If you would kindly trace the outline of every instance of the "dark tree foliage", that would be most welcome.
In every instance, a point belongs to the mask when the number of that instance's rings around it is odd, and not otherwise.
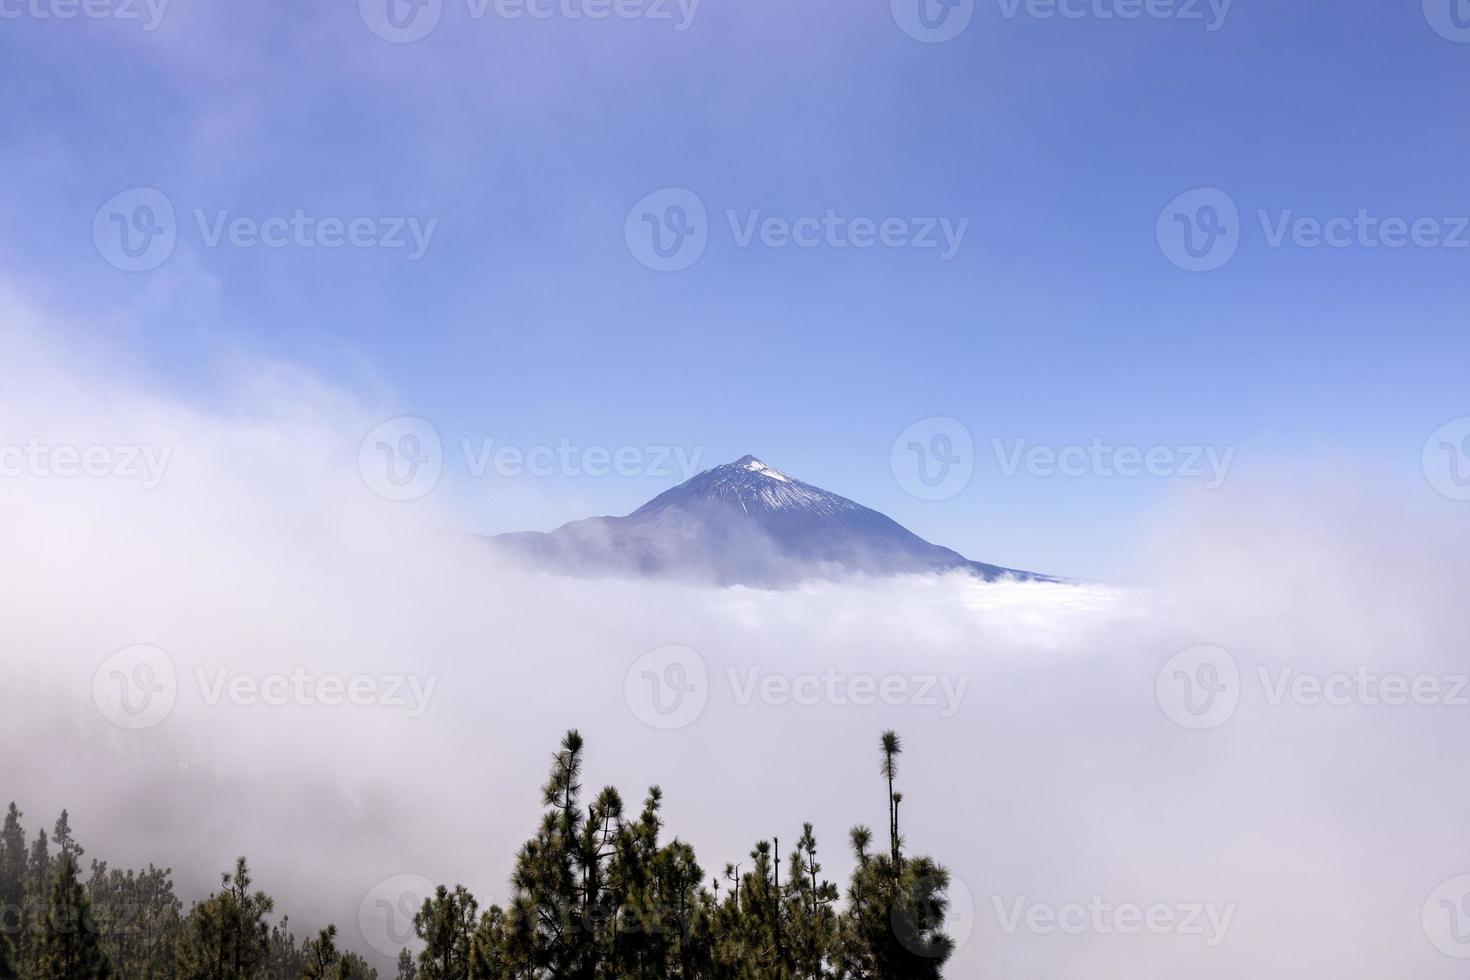
[[[518,854],[509,903],[485,911],[471,937],[468,980],[697,980],[925,980],[939,977],[953,946],[943,932],[948,874],[928,857],[905,857],[900,829],[896,758],[902,750],[897,734],[885,733],[880,743],[889,814],[889,853],[873,858],[871,830],[856,828],[852,836],[857,865],[844,908],[837,885],[823,878],[815,829],[807,823],[789,853],[784,881],[779,838],[758,842],[743,865],[729,865],[708,887],[692,848],[677,839],[662,844],[661,792],[654,786],[637,816],[625,811],[617,790],[607,787],[588,803],[583,798],[584,739],[573,730],[555,755],[543,796],[544,813],[540,827]],[[430,963],[425,949],[419,966]]]
[[[708,879],[689,843],[664,835],[662,791],[652,786],[636,810],[612,787],[584,793],[584,740],[572,730],[552,758],[539,825],[516,856],[508,902],[483,909],[464,886],[439,886],[413,917],[417,943],[397,956],[395,980],[939,980],[954,945],[944,931],[949,874],[931,858],[904,853],[896,764],[903,747],[896,733],[884,732],[879,744],[889,823],[886,843],[861,824],[848,833],[855,868],[845,892],[824,877],[817,834],[809,822],[783,847],[780,837],[757,841],[747,858]],[[299,942],[285,917],[273,922],[274,901],[253,885],[244,857],[221,880],[221,889],[183,911],[167,868],[120,871],[94,859],[88,881],[79,879],[80,847],[66,812],[27,849],[22,813],[11,803],[0,838],[0,980],[376,980],[377,972],[330,926]]]
[[[300,980],[369,980],[377,975],[361,957],[351,951],[340,951],[336,944],[337,928],[330,924],[326,929],[321,930],[316,939],[307,941],[302,949]]]
[[[87,891],[77,876],[76,851],[66,848],[58,859],[58,868],[47,913],[39,928],[34,952],[34,976],[39,980],[106,980],[110,975],[109,963],[101,948]]]
[[[221,875],[221,891],[194,905],[184,921],[175,952],[178,976],[190,980],[244,980],[256,977],[268,962],[272,947],[270,927],[265,918],[273,910],[273,902],[263,891],[250,892],[251,880],[244,857],[237,860],[234,872]]]
[[[306,961],[306,943],[298,944],[290,928],[289,916],[283,916],[280,922],[271,927],[265,968],[263,972],[265,980],[298,980],[302,977]]]
[[[415,934],[425,944],[419,959],[419,977],[423,980],[466,980],[469,976],[470,951],[476,922],[477,902],[463,886],[456,886],[452,891],[441,884],[414,917]]]
[[[159,869],[151,865],[143,872],[111,870],[105,862],[93,861],[88,889],[102,947],[112,964],[115,980],[150,980],[173,975],[173,954],[180,927],[181,904],[174,894],[170,869]]]
[[[24,831],[20,822],[22,814],[13,802],[9,805],[0,834],[0,933],[13,942],[20,936],[24,923],[24,909],[27,879],[27,857]],[[10,948],[0,947],[0,954],[7,954],[13,958],[16,952]]]

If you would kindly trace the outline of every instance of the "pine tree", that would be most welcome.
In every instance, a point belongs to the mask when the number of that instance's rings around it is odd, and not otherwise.
[[[59,868],[47,914],[37,935],[34,974],[37,980],[106,980],[110,975],[109,963],[101,948],[91,913],[91,904],[85,889],[78,879],[76,860],[72,851],[65,851],[59,859]]]
[[[883,757],[881,771],[888,784],[891,863],[895,871],[901,862],[898,810],[902,797],[893,790],[897,772],[896,758],[902,751],[900,739],[896,732],[889,730],[882,733],[881,746]]]
[[[25,924],[26,872],[26,849],[24,831],[20,821],[22,816],[15,803],[10,802],[0,834],[0,937],[4,937],[14,944],[19,944]],[[9,951],[11,957],[18,959],[18,949],[0,950],[0,956]]]
[[[417,980],[418,970],[413,956],[406,947],[400,950],[397,962],[397,969],[395,980]],[[471,976],[475,975],[472,970]]]
[[[829,964],[834,956],[838,922],[835,906],[839,898],[837,887],[830,882],[820,880],[821,867],[816,858],[817,846],[812,824],[806,823],[790,859],[789,881],[785,891],[787,943],[796,976],[818,980],[830,976]]]
[[[526,975],[528,971],[524,968],[518,970],[515,964],[519,957],[511,942],[512,934],[507,928],[507,915],[499,906],[492,906],[481,918],[471,939],[468,975],[471,980],[499,980]],[[406,949],[399,954],[397,980],[418,980],[418,974],[412,958]]]
[[[330,925],[321,931],[316,939],[307,941],[304,951],[301,980],[326,980],[334,974],[340,957],[335,944],[336,930],[335,925]]]
[[[336,977],[332,980],[377,980],[378,974],[376,969],[369,966],[366,960],[354,952],[344,950],[338,962]]]
[[[607,863],[623,826],[622,801],[615,789],[605,789],[584,813],[580,799],[584,741],[574,729],[564,737],[541,795],[546,809],[538,833],[520,849],[512,877],[513,901],[496,919],[498,933],[481,937],[484,950],[496,949],[514,975],[541,972],[566,980],[593,980],[606,951],[605,935],[617,908],[607,890]]]
[[[772,841],[760,841],[750,853],[753,869],[741,877],[739,884],[717,913],[718,938],[715,955],[718,970],[724,975],[741,980],[791,980],[793,973],[787,950],[781,936],[780,918],[783,913],[781,896],[777,887]]]
[[[85,852],[80,844],[76,842],[69,825],[69,816],[67,810],[63,809],[54,826],[52,843],[58,848],[57,860],[59,861],[67,856],[72,857],[75,864],[80,868],[80,859]]]
[[[300,980],[305,963],[304,944],[298,944],[295,936],[290,927],[289,916],[283,916],[279,922],[271,926],[264,969],[264,977],[268,980]]]
[[[34,971],[36,965],[36,943],[41,925],[48,912],[53,882],[52,867],[48,836],[45,830],[40,829],[27,854],[22,912],[22,921],[18,947],[19,971],[23,974]]]
[[[839,975],[849,980],[939,980],[943,965],[953,952],[953,942],[942,930],[947,911],[948,872],[927,857],[904,858],[898,820],[898,806],[903,797],[894,788],[897,771],[894,759],[902,750],[897,734],[885,731],[881,743],[883,758],[881,773],[887,782],[890,822],[890,854],[873,857],[868,853],[872,833],[865,827],[854,828],[851,837],[857,863],[848,892],[848,907],[840,923]]]
[[[318,938],[305,942],[302,956],[303,962],[300,974],[301,980],[376,980],[376,970],[372,969],[355,953],[340,951],[335,944],[337,930],[334,924],[318,932]]]
[[[667,845],[660,845],[662,790],[651,787],[638,820],[622,824],[607,866],[608,898],[614,912],[610,928],[588,938],[607,944],[600,956],[615,977],[638,977],[648,975],[683,978],[698,975],[711,958],[710,920],[711,902],[701,886],[704,874],[691,847],[676,838]]]
[[[181,921],[181,904],[174,894],[170,869],[159,869],[151,865],[143,872],[110,870],[105,862],[93,861],[88,889],[103,948],[113,966],[113,976],[119,980],[152,980],[173,975],[172,956]]]
[[[194,905],[185,921],[175,953],[182,980],[252,980],[257,970],[264,966],[271,952],[271,931],[264,918],[273,910],[273,901],[262,891],[249,891],[252,883],[245,858],[240,857],[233,873],[221,874],[222,890]]]
[[[415,933],[426,944],[419,957],[419,980],[468,980],[471,943],[476,928],[477,902],[463,886],[456,885],[452,891],[440,884],[433,897],[427,898],[414,919]]]

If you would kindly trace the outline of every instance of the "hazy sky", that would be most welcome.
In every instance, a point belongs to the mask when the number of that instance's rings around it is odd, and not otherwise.
[[[37,309],[64,314],[63,343],[161,391],[209,403],[232,363],[258,353],[304,366],[371,398],[381,416],[420,415],[433,421],[446,449],[444,493],[484,530],[546,528],[589,513],[624,513],[674,480],[656,472],[635,478],[479,476],[468,471],[460,445],[670,447],[700,452],[703,466],[751,453],[885,512],[974,558],[1073,575],[1114,575],[1160,503],[1205,486],[1198,477],[1006,476],[1005,453],[1029,445],[1235,448],[1228,477],[1350,460],[1355,480],[1385,482],[1422,506],[1442,506],[1424,487],[1418,455],[1434,428],[1463,414],[1470,232],[1461,163],[1470,135],[1461,123],[1470,49],[1448,3],[102,3],[106,17],[59,19],[56,0],[0,1],[0,255],[12,283]],[[956,418],[975,444],[973,480],[939,502],[909,494],[889,463],[894,440],[917,419]],[[161,191],[175,215],[168,258],[151,271],[123,272],[112,221],[137,218],[136,187]],[[705,251],[682,271],[655,271],[645,214],[672,234],[670,200],[646,195],[683,187],[698,196]],[[236,218],[372,219],[364,239],[406,246],[328,248],[310,230],[269,248],[224,230]],[[1212,272],[1186,271],[1178,214],[1226,250]],[[938,247],[854,247],[864,219]],[[1221,239],[1201,209],[1221,201],[1178,194],[1218,187],[1238,209]],[[1367,215],[1331,247],[1294,221]],[[797,247],[751,221],[826,218]],[[1416,242],[1389,247],[1379,223],[1433,219]]]

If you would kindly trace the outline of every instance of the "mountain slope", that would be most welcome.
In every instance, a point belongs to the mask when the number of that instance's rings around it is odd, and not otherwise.
[[[838,495],[787,476],[751,455],[706,471],[656,497],[626,517],[598,517],[573,522],[549,533],[527,532],[500,535],[492,539],[499,546],[553,570],[581,576],[660,576],[719,583],[779,587],[806,579],[855,572],[877,575],[965,570],[992,580],[1006,574],[1028,579],[1046,577],[972,561],[954,551],[927,542],[884,515]]]

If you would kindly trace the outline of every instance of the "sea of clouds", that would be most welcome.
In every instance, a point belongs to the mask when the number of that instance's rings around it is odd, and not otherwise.
[[[1470,785],[1461,766],[1470,714],[1453,689],[1470,667],[1463,637],[1467,533],[1357,488],[1342,471],[1271,486],[1240,481],[1161,513],[1145,557],[1125,584],[987,584],[961,576],[825,582],[783,592],[557,578],[499,562],[436,497],[401,505],[370,493],[358,469],[358,443],[385,415],[383,405],[287,366],[243,362],[206,403],[168,395],[52,343],[16,309],[0,327],[0,444],[113,452],[109,475],[24,474],[0,478],[0,678],[0,796],[19,802],[32,832],[66,806],[88,852],[117,866],[170,865],[186,898],[201,896],[240,853],[300,932],[334,920],[356,948],[381,953],[397,901],[418,882],[464,882],[485,902],[504,899],[512,856],[537,823],[540,784],[561,733],[575,726],[587,737],[588,790],[613,783],[634,803],[653,782],[664,787],[668,830],[693,842],[711,877],[772,834],[790,842],[813,821],[827,873],[845,877],[851,824],[885,825],[877,735],[897,728],[906,743],[900,771],[907,847],[934,855],[954,873],[956,957],[948,975],[1026,980],[1457,977],[1470,950],[1470,885]],[[119,716],[114,684],[160,685],[172,670],[166,710]],[[120,471],[128,447],[169,454],[157,486]]]

